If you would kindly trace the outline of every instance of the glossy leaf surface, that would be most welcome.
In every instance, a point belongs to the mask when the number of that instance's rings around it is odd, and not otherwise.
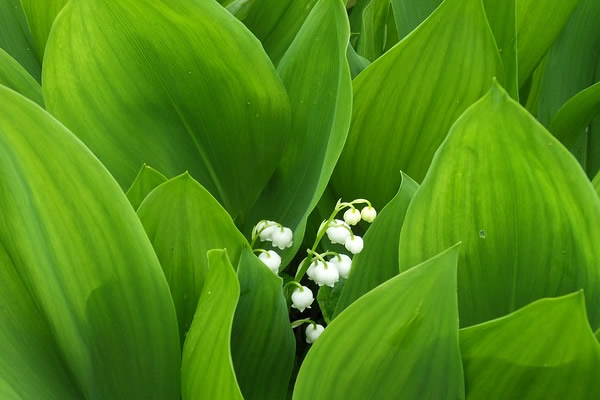
[[[447,139],[438,152],[430,170],[408,209],[400,240],[400,267],[404,270],[457,241],[464,243],[459,262],[458,279],[461,326],[468,326],[505,315],[539,298],[559,296],[584,288],[592,327],[600,326],[600,261],[597,244],[600,240],[600,202],[587,178],[575,160],[563,146],[502,89],[495,85],[487,95],[467,111],[452,128]]]

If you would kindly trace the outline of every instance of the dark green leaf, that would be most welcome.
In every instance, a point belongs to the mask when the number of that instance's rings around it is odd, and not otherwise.
[[[40,81],[41,75],[41,60],[36,53],[33,39],[26,20],[20,0],[2,0],[0,3],[0,48],[4,50],[20,64],[38,81]]]
[[[6,52],[0,48],[0,85],[3,85],[23,95],[43,107],[44,104],[41,87],[37,81],[15,60]]]
[[[374,60],[383,54],[386,46],[387,26],[388,15],[391,11],[390,0],[371,0],[369,4],[365,7],[362,17],[363,18],[361,34],[358,43],[358,53],[369,60]]]
[[[391,0],[391,3],[396,21],[397,30],[400,38],[404,38],[406,36],[425,20],[440,4],[443,0],[421,0],[417,1],[411,0]]]
[[[334,317],[334,312],[338,303],[347,279],[340,278],[340,280],[335,284],[333,288],[326,286],[321,286],[318,291],[317,297],[317,301],[325,322],[329,324]]]

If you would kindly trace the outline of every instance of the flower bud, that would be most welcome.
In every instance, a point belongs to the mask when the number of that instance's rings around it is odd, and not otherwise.
[[[330,241],[334,244],[344,244],[347,237],[351,235],[350,231],[350,227],[343,221],[335,219],[337,220],[332,221],[326,231],[328,237]]]
[[[314,281],[320,286],[326,285],[334,288],[335,283],[339,281],[339,273],[337,269],[334,265],[329,262],[324,263],[320,261],[318,265],[315,269],[314,274]]]
[[[307,275],[309,280],[315,280],[315,270],[318,264],[318,261],[316,260],[311,263],[306,272],[306,276]]]
[[[375,208],[368,206],[362,209],[360,214],[363,220],[370,223],[373,222],[376,217],[377,213],[375,209]]]
[[[262,253],[257,257],[276,274],[278,274],[278,271],[281,264],[281,258],[275,251],[271,250],[265,253]]]
[[[272,241],[271,236],[273,233],[277,228],[277,224],[273,221],[261,221],[257,226],[256,231],[259,232],[259,237],[261,241]]]
[[[306,328],[305,332],[306,336],[306,342],[310,344],[314,343],[323,332],[325,329],[322,325],[318,324],[314,325],[313,324],[309,324]]]
[[[271,235],[272,245],[282,250],[291,247],[293,243],[293,233],[291,229],[286,227],[279,227],[274,230]]]
[[[302,288],[296,288],[291,296],[292,303],[292,307],[298,309],[301,313],[307,308],[311,308],[311,304],[314,302],[314,297],[312,292],[307,286],[302,286]]]
[[[335,266],[338,271],[340,277],[347,279],[351,270],[352,260],[350,257],[344,254],[340,254],[339,256],[335,256],[329,259],[329,262]]]
[[[347,209],[343,216],[345,222],[349,225],[356,225],[361,219],[361,212],[359,212],[356,208],[352,207]]]
[[[353,254],[357,254],[361,252],[364,246],[364,244],[363,240],[360,236],[354,235],[355,236],[350,236],[346,239],[344,244],[346,249]]]

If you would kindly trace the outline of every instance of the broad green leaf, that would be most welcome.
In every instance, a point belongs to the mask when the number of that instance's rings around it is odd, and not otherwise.
[[[411,0],[391,0],[394,15],[396,22],[397,31],[400,38],[404,38],[426,19],[439,6],[442,1],[440,0],[421,0],[417,1]]]
[[[600,172],[598,172],[594,178],[592,182],[593,185],[595,189],[599,196],[600,196]]]
[[[247,15],[244,19],[244,23],[262,43],[265,50],[276,66],[294,40],[317,0],[255,0]]]
[[[518,64],[517,43],[516,6],[517,0],[505,0],[501,1],[493,0],[483,0],[487,18],[495,37],[498,48],[502,58],[506,79],[506,84],[507,90],[515,100],[519,100]]]
[[[371,200],[377,208],[381,208],[391,200],[400,184],[400,170],[419,182],[423,179],[436,149],[442,142],[452,124],[468,106],[481,97],[489,87],[494,76],[503,77],[502,63],[480,0],[446,0],[421,26],[363,71],[353,82],[354,96],[352,123],[346,144],[336,169],[332,183],[337,196],[345,199],[364,198]]]
[[[160,265],[140,223],[120,188],[96,158],[61,124],[32,102],[10,90],[0,86],[0,174],[0,206],[2,213],[0,224],[0,268],[8,279],[1,282],[8,288],[0,292],[0,298],[9,304],[3,313],[23,312],[16,321],[2,324],[0,330],[5,338],[23,335],[14,344],[32,347],[1,352],[2,365],[10,367],[33,361],[31,352],[45,346],[38,365],[34,363],[18,377],[13,388],[19,394],[24,379],[37,370],[31,384],[39,384],[63,376],[68,370],[69,382],[49,382],[44,391],[58,390],[69,398],[66,388],[72,379],[81,393],[86,398],[150,398],[179,399],[179,376],[180,354],[175,312]],[[8,358],[15,352],[23,353],[23,359]],[[63,369],[56,365],[56,353],[64,364]],[[34,398],[47,398],[42,390]],[[14,297],[15,291],[20,291],[22,299]],[[57,371],[39,370],[55,367]]]
[[[370,64],[369,60],[359,55],[355,50],[351,43],[348,43],[347,52],[347,58],[351,74],[352,80],[360,73]]]
[[[190,327],[208,271],[207,251],[216,248],[227,248],[232,261],[236,266],[243,247],[248,245],[246,240],[235,226],[230,216],[214,198],[196,181],[187,172],[160,185],[147,196],[138,209],[138,215],[151,241],[159,259],[168,283],[178,316],[180,337],[182,341]]]
[[[237,382],[231,359],[230,340],[235,309],[240,293],[240,287],[234,270],[225,250],[210,250],[208,254],[209,266],[209,273],[201,294],[191,328],[184,344],[182,366],[182,400],[219,399],[230,400],[243,398]]]
[[[268,58],[257,41],[245,27],[217,3],[212,1],[162,0],[70,1],[57,18],[47,45],[44,66],[44,94],[48,109],[77,134],[99,157],[123,187],[127,187],[135,177],[141,164],[147,163],[168,176],[174,176],[189,170],[227,209],[235,217],[252,205],[276,167],[288,135],[289,103],[285,90]],[[95,46],[81,46],[81,36]]]
[[[158,171],[144,164],[138,174],[134,181],[127,191],[126,195],[134,209],[137,210],[143,201],[151,191],[161,184],[168,180],[165,176]]]
[[[387,24],[388,15],[391,11],[390,0],[371,0],[364,10],[362,16],[363,20],[362,25],[362,30],[359,38],[357,51],[360,55],[372,61],[376,59],[383,54],[386,44]]]
[[[562,106],[555,115],[549,125],[549,129],[555,136],[562,143],[569,149],[573,147],[582,134],[587,134],[586,128],[598,114],[600,116],[600,82],[592,86],[575,95]]]
[[[349,32],[346,12],[341,0],[320,0],[313,9],[292,45],[279,64],[278,71],[287,89],[292,107],[292,123],[289,141],[280,163],[268,185],[258,201],[248,221],[247,229],[262,219],[274,220],[292,228],[295,234],[294,248],[286,252],[288,259],[300,246],[307,217],[318,202],[326,187],[345,142],[350,122],[352,97],[351,80],[346,54]]]
[[[0,48],[0,85],[3,85],[23,95],[43,107],[44,104],[41,87],[37,81],[15,60],[6,52]]]
[[[351,30],[350,44],[356,48],[361,35],[363,19],[363,13],[364,9],[368,6],[371,0],[356,0],[355,3],[349,11],[349,15],[348,17]]]
[[[339,314],[352,303],[372,289],[397,275],[399,271],[398,258],[399,260],[398,246],[400,235],[406,212],[418,186],[411,178],[402,173],[402,181],[397,194],[381,211],[364,236],[365,247],[362,252],[353,257],[351,273],[345,285],[339,301],[335,310],[334,317]]]
[[[519,87],[525,83],[565,26],[580,1],[586,0],[548,0],[544,1],[532,0],[517,0],[516,5],[517,44]]]
[[[313,345],[301,366],[294,390],[294,399],[464,399],[464,388],[458,340],[458,322],[456,288],[456,265],[459,247],[455,247],[382,284],[352,304],[331,323]]]
[[[598,251],[600,240],[600,202],[587,178],[575,160],[562,145],[502,89],[495,85],[488,94],[468,110],[456,123],[438,152],[429,172],[409,207],[400,237],[400,268],[404,270],[438,252],[452,243],[462,241],[464,246],[459,260],[458,279],[461,326],[468,326],[505,315],[540,298],[558,296],[581,289],[585,290],[591,324],[595,329],[600,323],[600,259]]]
[[[295,357],[295,339],[290,325],[289,310],[282,289],[282,279],[274,274],[248,249],[244,249],[241,255],[237,273],[240,284],[240,298],[235,312],[231,342],[232,359],[239,385],[245,400],[285,399]]]
[[[35,46],[36,51],[40,59],[43,59],[45,49],[49,34],[53,24],[57,16],[67,2],[67,0],[20,0],[27,20],[29,25]]]
[[[20,0],[2,0],[0,3],[0,49],[4,50],[20,64],[38,81],[41,79],[41,60],[37,55],[35,51],[33,39],[22,8]]]
[[[597,384],[600,373],[600,345],[596,340],[587,320],[583,292],[557,298],[539,300],[505,317],[465,329],[460,331],[460,345],[465,377],[467,398],[471,400],[519,399],[528,400],[562,399],[585,400],[600,398],[600,388]]]

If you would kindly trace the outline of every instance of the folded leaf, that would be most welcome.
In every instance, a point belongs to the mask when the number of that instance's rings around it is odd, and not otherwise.
[[[209,273],[201,294],[191,328],[184,344],[182,366],[182,400],[213,399],[242,400],[243,398],[237,383],[231,359],[230,340],[235,309],[240,293],[240,287],[233,268],[225,250],[210,250],[208,254],[209,266]]]
[[[212,1],[162,0],[92,0],[69,2],[57,18],[47,45],[44,66],[44,92],[48,109],[77,134],[99,157],[123,187],[127,187],[135,177],[141,164],[148,163],[169,177],[189,170],[225,207],[235,217],[253,204],[277,165],[287,138],[289,121],[289,103],[284,89],[271,63],[258,42],[245,27],[217,3]],[[81,37],[94,46],[81,46]]]
[[[243,249],[237,272],[240,285],[240,298],[235,312],[231,342],[232,359],[239,385],[245,400],[285,399],[287,392],[295,356],[295,339],[290,325],[289,310],[282,289],[282,279],[275,275],[248,249]]]
[[[456,288],[456,265],[459,247],[455,247],[382,284],[352,304],[328,326],[309,351],[300,369],[294,391],[293,399],[443,399],[464,399],[464,388],[458,341],[458,322]]]
[[[600,200],[595,194],[591,184],[575,160],[561,144],[496,84],[485,97],[473,106],[456,122],[438,153],[423,183],[409,206],[400,237],[400,266],[403,271],[457,241],[464,242],[459,262],[458,279],[461,326],[468,326],[505,315],[540,298],[560,296],[584,288],[590,320],[594,329],[600,325],[600,259],[598,251],[600,238]]]
[[[38,57],[34,47],[34,42],[26,20],[20,0],[2,0],[0,3],[0,49],[4,50],[20,64],[38,81],[40,81],[41,73],[41,59]]]
[[[516,399],[531,400],[558,399],[581,400],[600,398],[600,388],[597,383],[600,372],[600,345],[596,340],[587,320],[583,292],[558,298],[539,300],[505,317],[465,329],[460,331],[460,345],[464,368],[467,399],[473,400]]]
[[[175,315],[167,284],[157,259],[139,221],[120,188],[96,158],[62,125],[38,106],[11,90],[0,87],[0,189],[0,267],[4,289],[0,291],[1,302],[7,304],[1,315],[10,316],[10,322],[1,324],[0,334],[9,341],[0,340],[6,348],[1,353],[0,368],[16,368],[5,377],[16,377],[11,389],[25,398],[48,398],[44,393],[56,393],[48,397],[73,398],[78,391],[86,398],[123,399],[151,398],[178,399],[180,354]],[[31,388],[24,379],[32,377]],[[39,360],[31,352],[40,351]],[[57,365],[57,354],[64,366]],[[68,388],[73,380],[77,388]],[[36,394],[34,384],[41,389]]]
[[[386,44],[387,28],[386,24],[388,19],[388,15],[391,11],[390,0],[371,0],[364,10],[362,15],[363,21],[361,34],[358,43],[358,53],[369,60],[374,60],[383,54]]]
[[[399,274],[398,258],[399,260],[398,246],[400,235],[406,212],[418,186],[411,178],[402,173],[402,182],[396,195],[381,211],[364,236],[365,247],[363,251],[353,257],[352,266],[349,278],[345,285],[335,311],[334,317],[363,295],[372,289]]]
[[[44,105],[41,86],[23,67],[6,52],[0,48],[0,85],[3,85],[23,95],[43,107]]]
[[[354,97],[352,123],[346,144],[336,169],[332,183],[337,196],[345,199],[364,198],[371,200],[376,208],[381,208],[391,200],[400,184],[400,170],[419,182],[423,179],[436,149],[441,144],[450,126],[467,107],[482,96],[489,87],[494,76],[503,77],[502,64],[480,0],[446,0],[421,26],[363,71],[354,81]]]
[[[151,191],[161,184],[168,180],[165,176],[158,171],[144,164],[138,174],[134,181],[127,191],[126,195],[134,209],[137,210],[143,201]]]
[[[230,216],[214,198],[196,181],[187,172],[159,186],[149,194],[139,207],[138,214],[159,259],[168,283],[178,316],[180,336],[182,343],[194,317],[198,300],[208,272],[207,251],[216,248],[227,248],[232,261],[237,265],[242,248],[248,245],[246,240],[235,226]]]
[[[400,38],[404,38],[406,36],[425,20],[440,4],[443,0],[422,0],[418,1],[410,0],[391,0],[393,11],[395,17],[397,30]]]

